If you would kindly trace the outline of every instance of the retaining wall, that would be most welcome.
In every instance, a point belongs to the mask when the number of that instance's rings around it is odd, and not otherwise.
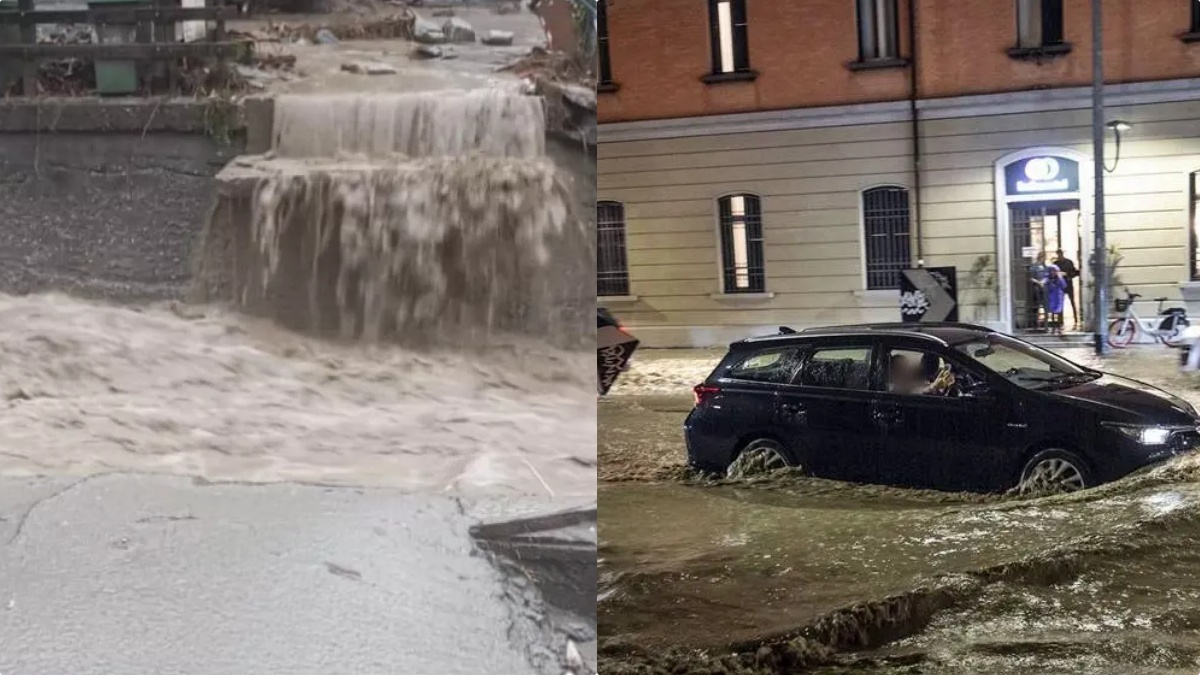
[[[61,289],[79,295],[125,301],[172,298],[182,295],[189,282],[189,252],[213,201],[216,173],[233,157],[242,152],[242,114],[234,109],[225,114],[208,104],[191,100],[113,99],[11,99],[0,105],[0,292],[17,293]]]

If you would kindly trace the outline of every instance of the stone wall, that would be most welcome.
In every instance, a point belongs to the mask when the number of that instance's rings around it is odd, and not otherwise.
[[[220,116],[214,107],[192,101],[84,99],[14,100],[0,108],[0,292],[17,293],[51,290],[121,301],[163,299],[181,296],[189,282],[189,252],[214,198],[214,175],[241,149],[237,140],[217,141],[241,125],[239,112]]]

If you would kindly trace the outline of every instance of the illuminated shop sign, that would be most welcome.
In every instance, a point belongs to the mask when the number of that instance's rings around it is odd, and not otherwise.
[[[1078,192],[1079,186],[1079,167],[1076,161],[1062,157],[1046,156],[1037,156],[1015,162],[1005,167],[1007,193],[1011,196],[1020,195],[1070,193]]]

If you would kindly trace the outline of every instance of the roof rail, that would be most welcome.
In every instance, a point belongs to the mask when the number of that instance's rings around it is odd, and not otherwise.
[[[996,332],[994,329],[980,325],[956,322],[891,322],[889,323],[848,324],[805,328],[803,332],[809,332],[852,329],[857,330],[918,330],[925,327],[934,328],[959,328],[975,330],[983,332]]]

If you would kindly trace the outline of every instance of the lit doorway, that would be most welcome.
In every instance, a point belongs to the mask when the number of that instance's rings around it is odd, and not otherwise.
[[[1082,274],[1071,281],[1063,305],[1063,328],[1067,331],[1078,330],[1083,323],[1082,258],[1084,254],[1082,216],[1078,199],[1012,203],[1009,208],[1011,289],[1012,327],[1019,332],[1041,332],[1046,330],[1048,319],[1042,293],[1032,280],[1031,268],[1041,255],[1047,265],[1056,262],[1058,249]]]

